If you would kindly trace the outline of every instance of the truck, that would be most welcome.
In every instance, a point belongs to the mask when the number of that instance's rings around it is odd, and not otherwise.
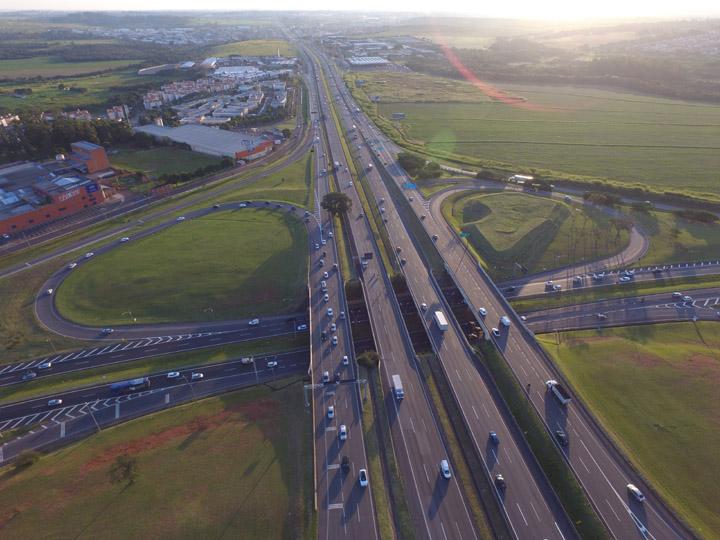
[[[448,327],[448,323],[442,311],[434,311],[434,317],[435,321],[438,327],[442,332],[447,331]]]
[[[555,380],[547,380],[546,383],[547,390],[553,393],[553,394],[558,400],[562,405],[567,405],[571,401],[571,397],[563,387],[562,385]]]
[[[334,161],[334,166],[336,170],[340,170],[341,166],[341,163],[338,161]]]
[[[141,390],[150,389],[150,381],[148,377],[139,378],[123,381],[111,384],[110,389],[113,393],[134,392]]]
[[[393,392],[397,400],[400,401],[404,398],[404,392],[402,382],[399,374],[393,374],[392,377],[392,382]]]
[[[374,164],[370,163],[367,168],[369,169],[367,170],[371,170],[373,169],[373,165]]]

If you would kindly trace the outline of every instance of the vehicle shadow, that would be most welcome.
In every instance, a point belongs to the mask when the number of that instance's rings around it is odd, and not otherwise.
[[[449,480],[442,478],[440,474],[436,473],[432,497],[428,510],[429,517],[432,519],[436,516],[443,501],[448,491]]]

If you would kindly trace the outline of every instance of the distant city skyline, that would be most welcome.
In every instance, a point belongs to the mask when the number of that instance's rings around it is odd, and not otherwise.
[[[310,0],[300,5],[290,0],[277,0],[270,5],[260,7],[256,4],[249,8],[240,3],[229,0],[206,0],[199,9],[199,3],[182,0],[157,0],[151,4],[143,0],[125,0],[118,2],[111,0],[29,0],[21,5],[11,3],[7,0],[0,0],[0,11],[35,10],[60,11],[86,10],[95,11],[203,11],[217,10],[228,11],[348,11],[379,12],[415,12],[429,14],[465,14],[480,17],[493,17],[554,20],[567,19],[606,19],[636,17],[663,18],[678,17],[711,17],[720,16],[720,3],[709,0],[691,0],[680,3],[668,0],[629,2],[625,0],[609,0],[585,3],[574,0],[554,0],[543,2],[528,0],[517,0],[511,3],[482,3],[466,0],[448,0],[442,4],[442,11],[438,11],[438,3],[427,1],[397,0],[390,5],[384,0],[348,1],[340,5],[333,0]]]

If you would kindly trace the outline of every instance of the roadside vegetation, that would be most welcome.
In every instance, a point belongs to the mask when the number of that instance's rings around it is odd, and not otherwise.
[[[181,406],[107,429],[79,443],[52,453],[17,471],[6,469],[0,476],[0,521],[5,539],[47,537],[62,538],[95,537],[124,539],[129,537],[218,538],[316,538],[315,519],[312,509],[312,444],[306,408],[302,406],[302,390],[299,379],[287,379],[268,386],[238,391]],[[125,463],[131,464],[130,475],[114,473],[115,482],[111,481],[111,471],[119,471]]]
[[[208,53],[217,56],[228,56],[232,55],[243,56],[274,56],[279,55],[289,57],[297,55],[297,51],[288,41],[282,40],[247,40],[245,41],[233,42],[213,47]]]
[[[539,340],[596,417],[651,484],[700,535],[710,539],[720,528],[720,516],[717,512],[720,498],[717,487],[720,483],[720,456],[716,450],[720,445],[720,402],[717,398],[717,389],[720,382],[720,335],[716,322],[664,324],[572,332],[541,336]]]
[[[132,172],[140,172],[150,177],[157,178],[164,175],[172,174],[191,173],[208,166],[218,165],[222,162],[220,158],[172,146],[165,146],[147,149],[136,149],[124,148],[109,152],[110,163],[114,167]]]
[[[141,324],[164,322],[227,320],[300,311],[306,306],[307,234],[301,219],[273,209],[239,208],[231,211],[223,211],[175,225],[152,236],[135,241],[90,260],[71,273],[58,288],[55,299],[58,310],[66,318],[82,324],[105,325],[134,323]]]
[[[467,191],[449,196],[442,204],[442,210],[445,217],[456,230],[467,235],[467,241],[495,279],[506,279],[528,272],[533,273],[563,266],[602,258],[620,252],[629,242],[629,233],[625,224],[596,209],[587,207],[576,208],[567,203],[545,197],[509,192],[494,193]],[[524,266],[525,272],[518,265]]]
[[[138,64],[143,61],[138,59],[70,62],[64,61],[60,58],[49,56],[38,56],[30,58],[0,60],[0,78],[5,79],[13,79],[39,77],[73,76],[120,68],[125,68],[131,65]]]

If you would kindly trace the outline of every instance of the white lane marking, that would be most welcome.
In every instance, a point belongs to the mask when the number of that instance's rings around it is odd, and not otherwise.
[[[486,407],[484,401],[482,404],[483,409],[485,413],[488,418],[490,417],[489,413]]]
[[[473,404],[471,407],[476,418],[477,419],[479,420],[479,417],[477,412]]]
[[[426,465],[423,462],[423,467],[424,471],[428,484],[430,484],[429,474],[428,473]]]
[[[516,503],[516,505],[524,522],[527,527],[528,525],[528,523],[523,513],[519,504],[520,503]]]
[[[326,467],[328,471],[329,470],[334,470],[339,468],[341,466],[338,464],[331,464]]]
[[[328,505],[328,510],[332,510],[343,509],[343,504],[341,503],[334,503]]]
[[[532,502],[533,501],[529,501],[529,503],[538,521],[541,521],[541,519]]]
[[[10,365],[9,365],[1,369],[0,370],[0,374],[1,374],[14,366]]]
[[[565,538],[557,522],[554,522],[555,525],[562,539],[563,540],[565,540]]]
[[[620,522],[621,521],[619,516],[617,514],[614,509],[610,503],[606,498],[605,501],[615,516],[618,522]]]
[[[448,538],[444,528],[443,522],[441,521],[440,523],[442,532],[445,539],[446,540]]]

